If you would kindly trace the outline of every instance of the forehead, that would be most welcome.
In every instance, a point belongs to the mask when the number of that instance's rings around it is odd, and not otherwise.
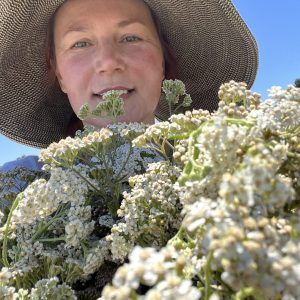
[[[59,8],[56,13],[55,20],[55,27],[67,26],[86,20],[100,20],[106,24],[110,24],[115,21],[119,22],[124,21],[138,21],[148,26],[154,27],[154,22],[149,8],[143,0],[67,0]]]

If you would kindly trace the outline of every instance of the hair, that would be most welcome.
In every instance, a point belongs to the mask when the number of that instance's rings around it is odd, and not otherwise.
[[[46,38],[45,47],[46,45],[46,59],[49,83],[53,85],[58,88],[60,88],[55,72],[56,68],[55,43],[54,42],[54,28],[56,16],[59,9],[62,5],[62,3],[52,15],[48,23]],[[162,48],[164,60],[164,65],[165,79],[175,79],[177,74],[177,61],[173,49],[171,48],[164,35],[157,19],[153,12],[150,8],[146,2],[145,4],[149,9],[157,31],[158,35]],[[82,121],[78,118],[74,111],[70,118],[67,126],[65,132],[65,137],[69,136],[74,137],[77,130],[83,130],[83,125]]]

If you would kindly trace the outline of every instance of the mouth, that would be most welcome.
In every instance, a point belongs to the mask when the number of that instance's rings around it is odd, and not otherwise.
[[[123,87],[117,87],[113,88],[107,88],[100,91],[96,93],[93,93],[93,97],[94,96],[98,98],[103,99],[103,95],[108,92],[118,90],[123,92],[121,96],[124,99],[128,98],[130,94],[131,94],[136,90],[134,89],[130,89]]]

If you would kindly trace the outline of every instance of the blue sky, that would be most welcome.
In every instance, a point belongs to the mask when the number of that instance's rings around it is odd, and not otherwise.
[[[279,85],[284,87],[290,83],[294,83],[295,78],[300,78],[300,19],[299,15],[300,9],[300,0],[232,0],[238,10],[246,22],[256,39],[259,47],[259,67],[256,79],[252,89],[262,94],[265,99],[267,96],[267,89],[274,85]],[[0,165],[23,155],[36,155],[40,150],[18,144],[0,135]]]

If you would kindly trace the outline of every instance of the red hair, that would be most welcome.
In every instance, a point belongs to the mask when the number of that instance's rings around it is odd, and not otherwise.
[[[60,88],[55,72],[56,68],[55,46],[54,41],[54,27],[56,15],[59,8],[58,8],[51,17],[49,21],[47,30],[46,39],[46,60],[48,72],[48,78],[50,83]],[[165,79],[175,79],[177,72],[177,62],[173,51],[163,34],[161,29],[155,16],[149,7],[152,17],[157,31],[162,48],[164,60]],[[74,137],[76,130],[83,130],[83,124],[81,120],[73,113],[70,118],[68,125],[65,132],[65,137],[69,136]]]

